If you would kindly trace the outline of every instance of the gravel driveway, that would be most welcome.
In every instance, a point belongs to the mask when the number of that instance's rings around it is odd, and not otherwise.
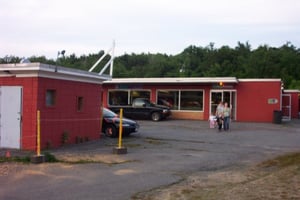
[[[124,155],[112,155],[112,148],[117,145],[117,139],[108,138],[103,136],[100,140],[75,145],[71,145],[49,151],[59,159],[66,162],[52,163],[47,163],[36,165],[32,164],[4,163],[0,164],[0,199],[50,199],[65,199],[80,200],[99,199],[108,200],[131,199],[135,194],[178,182],[182,180],[196,172],[211,172],[222,169],[233,168],[241,168],[286,152],[300,151],[300,120],[294,120],[288,123],[277,124],[257,123],[242,123],[232,122],[230,132],[219,132],[215,129],[210,129],[206,121],[168,120],[160,122],[139,121],[141,127],[139,132],[123,139],[123,144],[127,147],[128,153]]]

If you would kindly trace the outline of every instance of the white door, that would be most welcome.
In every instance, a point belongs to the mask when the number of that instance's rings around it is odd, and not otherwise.
[[[16,86],[1,86],[0,89],[0,147],[21,149],[20,148],[21,124],[21,111],[22,87]]]

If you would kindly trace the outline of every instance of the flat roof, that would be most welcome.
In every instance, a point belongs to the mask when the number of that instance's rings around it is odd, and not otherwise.
[[[285,89],[282,91],[289,93],[300,93],[300,90],[296,89]]]
[[[166,78],[114,78],[110,80],[104,81],[104,84],[109,84],[136,83],[216,83],[220,82],[229,83],[238,83],[238,79],[234,77],[180,77],[168,78],[164,77]]]
[[[82,82],[95,83],[99,84],[106,80],[110,80],[111,78],[110,76],[102,75],[97,74],[97,73],[80,70],[58,66],[40,63],[17,63],[15,64],[0,64],[0,77],[41,77],[55,79],[75,81]]]

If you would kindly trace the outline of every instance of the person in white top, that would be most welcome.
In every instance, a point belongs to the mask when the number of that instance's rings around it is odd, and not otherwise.
[[[218,105],[216,110],[216,114],[218,126],[218,130],[221,131],[223,122],[224,112],[224,105],[222,101],[220,101]]]
[[[224,127],[224,130],[227,131],[229,130],[229,125],[231,113],[230,107],[229,109],[228,104],[229,103],[225,102],[223,110]]]

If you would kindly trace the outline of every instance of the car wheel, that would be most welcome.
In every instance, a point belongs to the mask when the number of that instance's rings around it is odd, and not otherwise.
[[[151,118],[153,121],[157,121],[161,120],[161,114],[157,112],[153,112],[155,113],[152,113]]]
[[[117,130],[115,126],[111,125],[107,125],[104,129],[104,134],[109,137],[116,137],[117,135]]]

